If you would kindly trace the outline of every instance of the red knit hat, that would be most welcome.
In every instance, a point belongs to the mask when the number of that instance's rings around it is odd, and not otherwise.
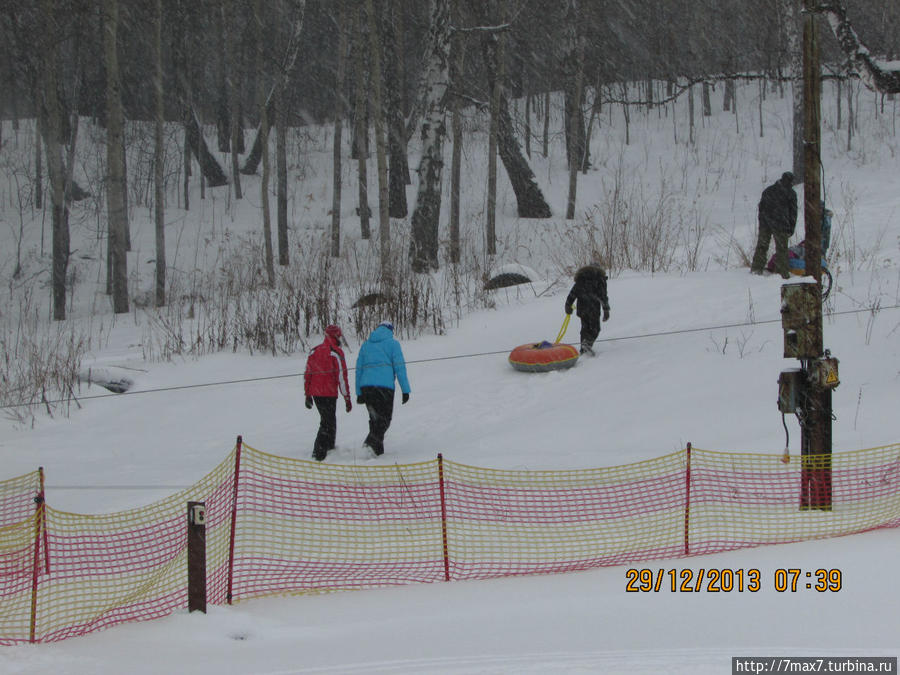
[[[340,340],[342,336],[342,332],[340,328],[336,325],[328,325],[325,330],[325,335],[332,338],[336,340]]]

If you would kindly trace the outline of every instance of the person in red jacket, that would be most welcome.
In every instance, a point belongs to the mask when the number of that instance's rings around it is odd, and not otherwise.
[[[338,394],[343,396],[347,413],[352,410],[351,400],[349,395],[348,372],[343,351],[340,346],[342,335],[341,329],[335,325],[328,325],[325,330],[325,340],[312,350],[308,356],[304,377],[305,408],[310,409],[315,405],[320,415],[320,426],[314,443],[313,458],[318,461],[324,460],[328,451],[335,447],[336,433],[336,406]]]

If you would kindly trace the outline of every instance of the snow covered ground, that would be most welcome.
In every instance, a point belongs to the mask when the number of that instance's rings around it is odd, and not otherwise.
[[[606,568],[577,573],[260,600],[111,629],[57,644],[0,648],[0,671],[7,673],[402,673],[425,672],[472,673],[727,673],[738,655],[900,656],[900,588],[895,579],[900,531],[889,531],[648,564],[643,567],[759,569],[764,584],[758,593],[625,593],[626,568]],[[362,409],[338,416],[338,447],[326,461],[359,464],[407,463],[436,457],[485,467],[535,469],[594,467],[629,463],[670,453],[690,443],[704,449],[782,454],[786,436],[775,404],[779,371],[798,364],[782,357],[779,277],[753,277],[735,259],[721,264],[718,232],[752,245],[757,194],[785,168],[789,150],[782,136],[737,135],[731,114],[722,113],[699,131],[706,159],[683,160],[709,182],[702,195],[709,231],[703,264],[695,270],[650,274],[626,271],[610,279],[611,318],[603,327],[596,354],[564,372],[525,375],[510,368],[505,357],[515,345],[553,339],[561,327],[567,283],[552,275],[551,253],[541,254],[545,224],[518,222],[508,185],[501,191],[504,264],[526,264],[547,279],[495,292],[497,308],[470,313],[442,335],[403,341],[413,393],[408,405],[397,405],[384,456],[376,459],[360,446],[368,425]],[[302,406],[303,353],[285,357],[224,353],[193,360],[161,363],[142,359],[142,313],[119,317],[85,366],[128,368],[135,386],[122,396],[95,386],[82,390],[82,406],[66,417],[39,417],[34,429],[0,420],[0,479],[45,467],[48,502],[56,509],[87,513],[111,512],[148,504],[198,480],[224,457],[240,433],[251,446],[278,455],[308,459],[319,418]],[[860,138],[856,153],[841,152],[841,136],[828,133],[827,185],[835,215],[836,251],[843,251],[825,325],[825,344],[840,360],[841,385],[834,394],[834,450],[838,452],[900,442],[897,408],[900,379],[900,193],[896,190],[897,136]],[[661,161],[692,152],[671,145],[671,123],[650,114],[641,144],[621,156],[637,158],[634,181],[651,187],[673,169]],[[843,584],[839,592],[776,592],[773,577],[778,568],[841,569]],[[596,168],[579,187],[579,204],[596,201],[610,175],[602,161],[621,129],[594,131]],[[538,178],[559,212],[564,204],[564,168],[535,158]],[[768,100],[769,114],[787,120],[787,101]],[[791,453],[799,452],[799,426],[789,418]],[[565,341],[577,340],[578,320],[573,319]],[[329,167],[323,152],[317,174],[323,181]],[[351,340],[347,361],[352,365],[359,344]],[[330,192],[313,208],[327,212]]]

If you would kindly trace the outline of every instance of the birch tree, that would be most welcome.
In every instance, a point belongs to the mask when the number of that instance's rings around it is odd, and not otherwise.
[[[832,0],[819,3],[818,9],[825,17],[842,50],[866,86],[871,89],[890,94],[900,93],[900,66],[894,61],[889,61],[875,57],[859,37],[848,17],[846,7],[838,0]]]
[[[257,137],[261,150],[262,174],[260,185],[260,198],[262,213],[265,256],[265,263],[268,285],[273,288],[275,284],[274,259],[272,240],[272,232],[268,194],[269,172],[269,151],[268,147],[269,123],[269,115],[266,108],[269,102],[266,98],[265,90],[260,86],[258,90],[259,94],[260,127]],[[255,0],[253,14],[257,32],[256,76],[258,82],[262,82],[263,76],[264,55],[263,40],[264,33],[263,29],[264,7],[263,0]]]
[[[451,34],[449,15],[449,0],[430,0],[431,17],[423,77],[424,87],[424,114],[421,127],[422,153],[418,169],[419,185],[412,217],[412,233],[409,253],[413,270],[420,273],[438,269],[438,239],[443,161],[443,141],[446,134],[446,99],[449,83],[449,73]]]
[[[365,7],[368,23],[371,70],[373,112],[374,120],[378,186],[380,262],[382,277],[388,281],[391,277],[390,269],[391,251],[389,202],[385,126],[385,117],[382,102],[383,98],[382,85],[381,48],[373,1],[366,0]]]

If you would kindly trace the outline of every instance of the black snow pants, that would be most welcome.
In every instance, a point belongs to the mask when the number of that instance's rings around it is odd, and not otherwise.
[[[320,461],[324,459],[328,451],[335,447],[336,435],[336,407],[337,397],[331,397],[317,396],[312,398],[320,415],[320,424],[314,444],[313,455],[315,459]]]
[[[600,331],[600,315],[592,313],[585,313],[580,315],[581,323],[580,337],[582,354],[587,350],[591,350],[595,341],[599,335]]]
[[[384,451],[384,436],[391,423],[394,403],[394,389],[374,386],[365,386],[360,389],[362,398],[367,408],[369,416],[369,432],[363,444],[371,447],[376,455],[382,455]]]

